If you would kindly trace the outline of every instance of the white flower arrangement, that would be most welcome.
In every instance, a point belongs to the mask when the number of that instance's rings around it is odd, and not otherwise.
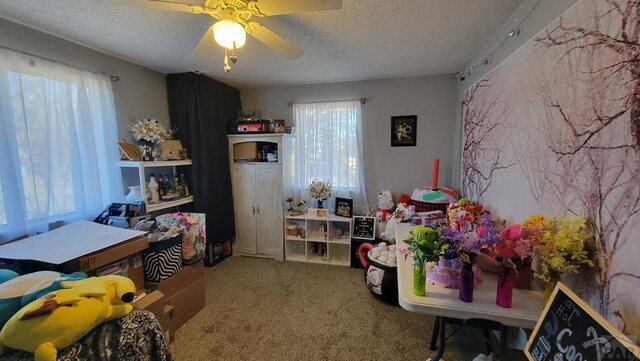
[[[159,124],[157,120],[153,119],[143,119],[137,121],[132,125],[130,129],[133,133],[133,136],[136,141],[143,141],[153,143],[162,143],[166,139],[171,136],[172,131]]]
[[[329,184],[325,182],[321,179],[313,179],[307,190],[310,196],[315,199],[321,201],[325,200],[333,196],[333,193]]]

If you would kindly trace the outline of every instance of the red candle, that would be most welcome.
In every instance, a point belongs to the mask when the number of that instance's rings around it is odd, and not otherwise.
[[[439,159],[434,159],[433,165],[432,176],[432,189],[437,189],[438,187],[439,167]]]

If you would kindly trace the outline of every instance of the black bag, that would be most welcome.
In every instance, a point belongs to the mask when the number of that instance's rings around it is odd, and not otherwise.
[[[131,228],[129,221],[130,218],[146,213],[144,201],[139,203],[113,203],[106,207],[101,214],[94,219],[94,222],[112,226],[127,229]]]

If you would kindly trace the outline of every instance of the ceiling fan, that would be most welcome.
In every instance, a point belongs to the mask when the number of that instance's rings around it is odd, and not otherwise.
[[[315,11],[341,9],[343,0],[204,0],[202,5],[189,4],[176,1],[154,0],[106,0],[110,3],[124,6],[161,9],[199,14],[206,14],[220,21],[212,25],[205,33],[193,53],[191,57],[199,57],[210,54],[216,43],[225,48],[225,73],[230,71],[229,59],[234,64],[238,59],[234,51],[245,44],[247,33],[289,59],[295,60],[304,54],[302,50],[287,40],[256,21],[251,21],[251,17],[261,17]],[[232,56],[227,56],[227,49],[232,50]]]

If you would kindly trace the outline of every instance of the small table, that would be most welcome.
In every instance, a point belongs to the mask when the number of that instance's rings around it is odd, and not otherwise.
[[[440,360],[444,352],[445,344],[445,325],[447,319],[466,320],[480,320],[493,321],[505,326],[528,328],[533,329],[542,312],[544,305],[544,292],[539,289],[529,290],[513,289],[513,297],[512,308],[503,308],[496,304],[497,275],[485,272],[482,275],[482,282],[474,290],[473,302],[469,303],[458,300],[458,289],[450,289],[428,284],[425,297],[417,296],[412,293],[413,272],[411,256],[406,257],[398,253],[398,275],[399,303],[401,307],[412,312],[428,314],[436,316],[436,325],[437,334],[433,333],[431,344],[433,349],[437,337],[440,340],[436,354],[431,360],[435,361]],[[396,242],[401,242],[409,237],[409,232],[414,226],[406,224],[397,224],[396,229]]]

